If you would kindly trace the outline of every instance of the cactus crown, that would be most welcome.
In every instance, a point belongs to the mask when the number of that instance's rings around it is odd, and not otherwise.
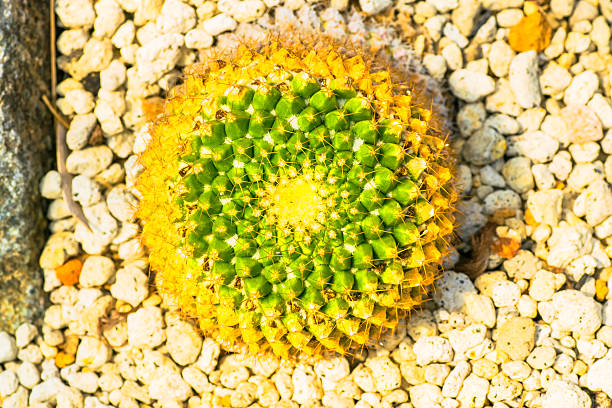
[[[284,358],[298,351],[313,354],[328,349],[343,353],[368,342],[373,335],[395,327],[403,314],[422,302],[423,287],[433,282],[453,224],[449,210],[454,200],[445,135],[433,127],[435,111],[417,106],[410,91],[389,69],[375,70],[360,55],[349,57],[330,46],[312,50],[295,44],[287,48],[275,41],[257,51],[242,45],[232,60],[219,60],[187,72],[185,81],[166,102],[165,116],[153,125],[153,139],[141,159],[145,169],[138,182],[142,197],[139,215],[144,222],[143,236],[156,277],[156,284],[166,303],[177,307],[198,320],[205,333],[225,342],[227,346],[248,345],[252,353],[267,347]]]

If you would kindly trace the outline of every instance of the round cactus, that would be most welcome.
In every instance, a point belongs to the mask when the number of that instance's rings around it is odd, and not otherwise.
[[[198,320],[203,331],[229,347],[248,346],[250,353],[268,349],[285,358],[300,351],[312,355],[327,350],[347,353],[398,324],[398,320],[423,301],[425,287],[434,281],[453,226],[451,207],[455,199],[451,184],[452,161],[436,109],[423,104],[427,97],[409,89],[406,78],[389,69],[373,68],[363,55],[329,46],[311,48],[298,41],[289,45],[273,42],[256,50],[242,45],[231,59],[215,60],[185,72],[185,83],[175,88],[165,104],[164,116],[152,125],[152,139],[141,159],[144,170],[137,185],[142,197],[138,214],[144,223],[143,238],[150,251],[150,265],[156,273],[156,287],[167,304]]]

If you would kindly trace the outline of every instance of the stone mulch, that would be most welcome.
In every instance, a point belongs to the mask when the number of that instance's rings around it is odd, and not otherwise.
[[[3,407],[222,407],[369,407],[434,408],[482,407],[609,408],[612,404],[612,296],[610,289],[612,246],[612,126],[610,31],[612,3],[605,0],[553,0],[539,3],[520,0],[360,0],[361,13],[345,0],[322,3],[270,0],[98,0],[57,0],[56,14],[65,29],[58,38],[58,66],[67,76],[58,86],[58,107],[70,120],[68,170],[74,174],[73,191],[93,229],[93,233],[71,217],[61,197],[59,173],[47,172],[40,185],[43,196],[51,200],[47,213],[51,234],[40,260],[51,302],[41,328],[25,323],[14,333],[0,332],[0,402]],[[396,58],[420,57],[427,71],[457,98],[453,146],[460,155],[456,178],[461,191],[459,245],[447,261],[431,301],[414,313],[404,327],[352,362],[341,356],[312,364],[307,359],[287,363],[272,357],[251,358],[222,351],[220,344],[201,337],[191,324],[161,306],[161,299],[151,289],[145,254],[133,216],[139,197],[133,186],[141,170],[136,159],[148,141],[143,98],[161,95],[173,86],[183,67],[196,61],[213,46],[230,47],[237,43],[233,35],[262,37],[268,29],[304,25],[334,36],[383,46]],[[460,256],[480,258],[483,269]],[[528,51],[532,40],[541,51]],[[411,49],[401,38],[411,39]]]

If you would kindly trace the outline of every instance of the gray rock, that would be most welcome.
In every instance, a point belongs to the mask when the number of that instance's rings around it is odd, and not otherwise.
[[[491,163],[504,156],[507,146],[506,140],[504,138],[498,131],[491,127],[484,127],[473,134],[467,141],[463,147],[463,154],[466,160],[476,165],[485,165]]]
[[[530,168],[530,160],[524,157],[516,157],[507,161],[503,167],[502,173],[509,186],[515,191],[519,193],[524,193],[534,188],[534,184],[533,177]]]
[[[487,214],[492,214],[496,211],[502,209],[513,209],[517,210],[520,209],[522,204],[520,196],[512,190],[498,190],[488,195],[484,200],[484,212]]]
[[[0,63],[0,181],[0,234],[0,324],[0,330],[13,331],[23,321],[36,321],[42,317],[43,308],[42,275],[38,266],[38,257],[44,243],[44,220],[38,183],[50,166],[52,125],[50,115],[41,101],[41,93],[47,93],[49,80],[48,17],[49,13],[48,2],[44,0],[25,2],[18,0],[2,1],[0,16],[0,55],[5,56]]]

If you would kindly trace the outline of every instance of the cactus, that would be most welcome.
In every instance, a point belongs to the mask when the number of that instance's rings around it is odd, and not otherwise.
[[[455,198],[451,177],[452,158],[435,108],[418,104],[427,96],[414,94],[394,70],[376,68],[365,61],[370,57],[331,46],[310,47],[301,42],[286,44],[273,41],[257,49],[241,46],[231,59],[219,60],[186,71],[185,82],[173,90],[165,105],[165,113],[152,127],[152,140],[140,159],[144,169],[137,185],[142,198],[138,214],[143,221],[143,239],[149,250],[150,265],[156,272],[155,283],[166,304],[197,320],[203,332],[233,348],[246,346],[251,354],[269,349],[285,358],[300,352],[316,356],[327,350],[349,353],[386,330],[394,329],[400,319],[424,300],[425,289],[439,273],[441,259],[448,249],[447,239],[453,228],[452,207]]]

